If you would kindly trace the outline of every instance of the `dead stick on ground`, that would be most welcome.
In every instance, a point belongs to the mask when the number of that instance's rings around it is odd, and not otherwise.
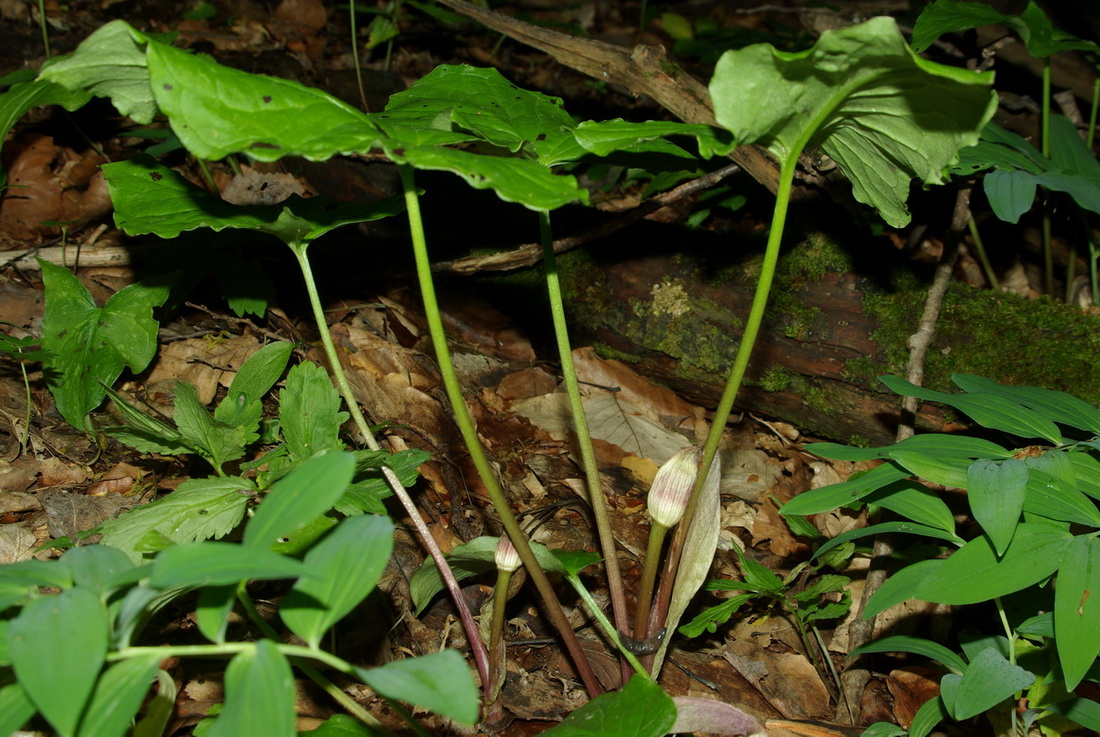
[[[917,330],[908,340],[910,354],[907,370],[907,380],[919,386],[923,383],[925,357],[930,347],[947,288],[950,283],[958,252],[959,241],[970,219],[970,184],[960,185],[950,227]],[[873,635],[875,618],[863,619],[862,614],[869,600],[886,579],[885,561],[894,553],[893,545],[887,536],[881,535],[875,537],[871,566],[867,574],[859,606],[859,616],[849,625],[848,636],[849,652],[869,642]],[[862,693],[870,677],[869,671],[859,663],[861,656],[849,657],[841,679],[846,703],[838,704],[836,721],[848,718],[853,725],[858,723],[859,714],[852,711],[853,706],[858,708]],[[902,401],[902,415],[896,438],[898,442],[914,435],[913,419],[920,401],[913,397],[904,397]]]
[[[667,192],[655,196],[619,217],[595,227],[580,235],[554,240],[553,245],[555,254],[559,254],[589,242],[602,238],[635,222],[665,206],[704,189],[708,189],[740,169],[739,164],[731,164],[727,166],[685,183]],[[488,271],[505,271],[533,266],[543,259],[543,249],[541,244],[527,244],[506,252],[466,257],[450,261],[433,264],[433,271],[466,274]]]

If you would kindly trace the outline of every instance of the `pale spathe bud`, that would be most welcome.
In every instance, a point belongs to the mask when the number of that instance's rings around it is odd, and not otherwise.
[[[510,573],[516,571],[521,567],[522,563],[517,551],[510,539],[503,533],[499,539],[494,555],[494,560],[498,570],[505,571]]]
[[[685,512],[698,472],[702,452],[695,448],[686,448],[676,454],[660,467],[654,479],[648,497],[648,509],[651,519],[657,524],[670,528],[679,522]]]

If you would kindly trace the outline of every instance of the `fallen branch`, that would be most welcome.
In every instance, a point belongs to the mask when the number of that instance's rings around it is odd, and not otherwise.
[[[598,80],[623,87],[635,96],[647,95],[684,122],[717,125],[706,87],[668,58],[665,49],[659,46],[636,45],[631,49],[596,40],[578,38],[529,24],[497,12],[479,7],[463,0],[440,0],[441,4],[515,40],[547,53],[560,63]],[[755,179],[774,193],[778,182],[778,168],[761,150],[751,146],[741,146],[729,156]]]

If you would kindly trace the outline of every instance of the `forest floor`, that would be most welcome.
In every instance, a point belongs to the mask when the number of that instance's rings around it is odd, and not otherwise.
[[[30,189],[6,191],[0,209],[0,324],[11,337],[39,336],[45,300],[36,256],[71,267],[99,304],[152,269],[186,268],[194,288],[163,312],[156,360],[142,375],[126,375],[116,389],[167,415],[178,380],[193,383],[204,405],[219,399],[243,361],[272,338],[295,343],[300,360],[324,361],[291,260],[255,238],[185,235],[173,242],[128,237],[115,228],[100,163],[128,158],[157,140],[100,101],[71,115],[36,109],[4,141],[3,162],[10,180]],[[363,407],[391,440],[432,453],[415,498],[443,550],[500,530],[446,408],[402,229],[381,225],[336,234],[315,251],[328,319]],[[918,707],[937,693],[939,672],[924,659],[877,656],[861,663],[872,675],[857,703],[845,703],[834,674],[848,665],[848,626],[857,616],[869,557],[857,554],[831,569],[849,578],[850,613],[816,623],[818,636],[807,643],[775,599],[745,605],[727,624],[691,640],[676,635],[659,683],[671,694],[715,698],[742,708],[778,735],[856,735],[872,721],[908,725]],[[568,550],[598,550],[560,388],[561,378],[545,318],[517,308],[468,276],[449,275],[442,283],[444,317],[470,406],[518,516],[537,542]],[[109,437],[85,435],[61,420],[36,364],[24,380],[17,363],[6,362],[0,380],[0,563],[51,556],[50,541],[71,538],[210,471],[199,460],[139,453]],[[318,86],[360,107],[347,8],[314,0],[191,2],[49,2],[44,5],[52,54],[68,53],[94,29],[117,17],[149,32],[178,32],[177,44],[246,71],[281,76]],[[360,15],[366,106],[372,110],[441,63],[496,67],[517,85],[560,97],[578,118],[669,118],[652,100],[587,77],[435,4],[374,3]],[[635,594],[648,534],[645,494],[659,465],[681,448],[704,439],[711,407],[689,401],[629,366],[582,345],[575,352],[629,597]],[[801,449],[808,438],[786,418],[745,413],[729,426],[721,453],[721,533],[711,579],[742,579],[739,551],[783,577],[810,557],[812,541],[793,534],[777,507],[807,489],[835,483],[874,464],[824,460]],[[749,37],[793,50],[813,42],[806,24],[819,13],[799,7],[735,11],[733,3],[649,3],[650,21],[639,32],[639,3],[584,2],[569,6],[532,0],[498,8],[526,21],[613,43],[664,45],[702,79],[722,49]],[[407,581],[424,556],[413,534],[403,532],[377,598],[338,628],[342,655],[365,664],[467,644],[450,604],[443,596],[415,617]],[[587,700],[530,592],[511,600],[507,625],[509,676],[503,692],[507,737],[540,733]],[[499,209],[490,199],[429,178],[429,242],[439,260],[519,246],[534,239],[535,219]],[[386,166],[299,162],[279,166],[209,165],[219,190],[239,189],[245,205],[273,192],[324,193],[341,199],[369,200],[398,191],[394,172]],[[647,221],[686,242],[697,232],[759,236],[771,210],[758,184],[743,176],[729,193],[749,205],[736,210],[686,201],[658,210]],[[39,66],[46,57],[32,4],[0,1],[0,74]],[[171,734],[185,734],[221,699],[220,676],[201,662],[183,662],[173,672],[181,687]],[[910,600],[877,618],[874,632],[917,634],[941,641],[966,624],[945,607]],[[888,231],[882,240],[919,262],[937,258],[949,212],[933,212],[934,202],[904,231]],[[642,189],[615,171],[587,172],[607,218],[639,204]],[[235,315],[222,297],[243,272],[240,260],[260,262],[268,281],[252,294],[269,305],[257,314]],[[562,587],[604,688],[619,684],[619,665]],[[1004,256],[1003,284],[1027,296],[1038,293],[1035,260],[1021,237],[1016,256]],[[194,639],[193,600],[162,613],[153,638],[164,643]],[[331,701],[302,687],[299,730],[336,713]],[[819,514],[813,522],[828,538],[867,523],[865,512]],[[853,17],[885,12],[912,18],[908,1],[840,4]],[[384,7],[401,6],[395,37],[366,49],[363,44],[384,26]],[[983,287],[978,261],[964,247],[957,278]],[[252,596],[275,612],[282,589],[271,583],[255,585]],[[363,689],[353,693],[386,721],[397,719],[385,704]],[[790,583],[794,596],[827,571],[808,568]],[[565,233],[590,227],[591,213],[565,216]],[[198,164],[178,154],[173,164],[200,182]],[[719,602],[720,593],[702,593],[688,616]],[[487,578],[466,587],[472,601],[485,596]],[[603,580],[595,575],[588,582],[600,600],[607,600]],[[95,414],[97,425],[115,421],[107,404]]]

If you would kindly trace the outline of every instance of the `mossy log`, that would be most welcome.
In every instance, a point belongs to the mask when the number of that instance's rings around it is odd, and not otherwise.
[[[879,253],[873,267],[838,248],[823,242],[798,244],[785,256],[737,408],[790,422],[805,433],[856,444],[892,443],[899,416],[898,399],[876,379],[883,374],[902,374],[908,356],[906,343],[922,313],[926,284],[898,253]],[[704,406],[715,406],[736,351],[752,297],[760,262],[757,257],[716,263],[713,255],[671,253],[661,247],[644,253],[635,246],[614,256],[604,250],[566,255],[561,268],[576,345],[591,343],[604,355],[622,360]],[[1027,300],[1011,294],[976,290],[956,283],[949,290],[926,366],[925,386],[951,391],[951,373],[976,373],[1005,383],[1038,385],[1070,392],[1096,404],[1100,399],[1100,318],[1046,299]],[[916,420],[923,430],[938,430],[956,417],[943,408],[924,404]]]

